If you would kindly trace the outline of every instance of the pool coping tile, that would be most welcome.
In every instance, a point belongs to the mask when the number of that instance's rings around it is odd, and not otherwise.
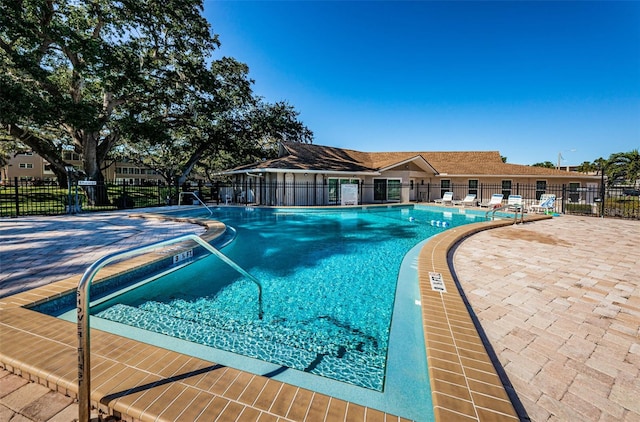
[[[450,256],[452,249],[465,238],[481,231],[515,224],[507,219],[466,225],[450,229],[430,239],[421,250],[419,255],[418,270],[422,309],[423,327],[436,421],[520,420],[519,416],[491,359],[479,334],[463,297],[464,293],[454,278]],[[439,274],[444,284],[445,292],[438,286],[432,287],[431,273]],[[546,216],[532,216],[525,217],[525,223],[552,217]]]

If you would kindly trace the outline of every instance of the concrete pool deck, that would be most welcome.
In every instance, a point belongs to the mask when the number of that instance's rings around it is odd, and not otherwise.
[[[447,262],[454,262],[458,279],[483,329],[529,417],[534,420],[640,420],[637,397],[640,362],[638,323],[640,319],[640,291],[637,276],[640,272],[640,222],[565,216],[484,232],[491,223],[481,223],[483,232],[467,237],[473,228],[449,230],[428,243],[421,253],[419,265],[424,325],[436,416],[440,420],[514,420],[518,418],[484,349],[462,297],[458,293]],[[0,220],[0,296],[6,295],[5,286],[16,291],[12,281],[19,276],[44,286],[0,299],[0,365],[6,369],[0,375],[0,419],[6,406],[3,385],[16,384],[11,371],[74,398],[77,379],[76,326],[23,309],[19,306],[75,287],[81,273],[97,256],[84,263],[73,261],[94,245],[98,256],[106,255],[108,247],[123,249],[190,232],[202,233],[205,229],[189,224],[132,219],[110,213],[108,220],[95,214],[67,217],[40,217]],[[229,368],[216,368],[208,363],[110,335],[95,335],[94,377],[99,378],[110,372],[122,375],[107,378],[99,385],[91,378],[104,410],[115,410],[124,420],[143,420],[153,409],[161,420],[173,420],[170,412],[183,412],[200,401],[226,421],[238,417],[269,420],[313,420],[317,417],[351,420],[383,420],[383,413]],[[49,283],[67,276],[56,272],[62,251],[66,262],[79,267],[74,281]],[[77,225],[86,224],[86,229],[103,230],[98,243],[83,243]],[[442,273],[447,293],[431,291],[428,272]],[[180,410],[157,406],[175,395],[189,400]],[[138,369],[142,355],[153,357],[152,368]],[[25,255],[32,275],[4,269],[24,266]],[[448,248],[464,239],[450,256]],[[166,366],[158,367],[158,361],[168,359]],[[36,356],[23,356],[28,349]],[[182,413],[183,420],[192,420]]]

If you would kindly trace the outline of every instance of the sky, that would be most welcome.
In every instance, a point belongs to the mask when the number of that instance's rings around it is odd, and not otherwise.
[[[299,112],[299,118],[314,134],[314,144],[371,152],[392,151],[498,151],[512,164],[532,164],[548,161],[566,166],[640,148],[640,1],[447,1],[261,1],[205,0],[204,14],[221,43],[213,58],[229,56],[248,64],[255,94],[269,102],[286,101]]]

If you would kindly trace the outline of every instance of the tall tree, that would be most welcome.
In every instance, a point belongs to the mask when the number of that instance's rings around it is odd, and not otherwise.
[[[168,115],[183,113],[188,106],[189,95],[197,92],[203,97],[216,95],[216,69],[206,67],[212,51],[218,46],[218,38],[210,33],[209,25],[202,15],[202,0],[51,0],[14,0],[0,2],[0,124],[5,133],[27,145],[50,162],[59,180],[64,178],[64,162],[60,154],[60,144],[72,145],[75,151],[82,154],[84,171],[90,179],[102,181],[101,164],[126,131],[129,137],[134,137],[137,130],[145,134],[160,122],[143,120],[162,112]],[[234,83],[233,78],[227,78],[224,83]]]
[[[277,153],[277,142],[283,140],[306,142],[312,141],[313,133],[298,120],[298,113],[289,105],[283,102],[275,103],[267,103],[258,98],[252,98],[241,105],[229,110],[223,110],[209,114],[201,120],[193,133],[185,134],[185,126],[180,126],[159,134],[132,142],[125,142],[121,149],[121,154],[137,163],[152,169],[164,177],[167,183],[181,185],[195,167],[210,178],[214,172],[263,158],[273,158]]]
[[[584,161],[583,163],[578,166],[577,166],[576,170],[579,172],[586,173],[598,172],[599,170],[599,166],[597,163],[593,163],[588,161]]]
[[[628,152],[611,154],[607,162],[607,175],[610,184],[622,183],[631,184],[636,187],[640,181],[640,154],[637,148]]]

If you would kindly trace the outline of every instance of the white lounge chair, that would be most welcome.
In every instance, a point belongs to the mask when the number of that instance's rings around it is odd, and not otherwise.
[[[493,194],[490,200],[479,204],[480,208],[481,207],[495,208],[497,206],[501,206],[504,195],[502,194]]]
[[[519,210],[523,209],[523,199],[521,195],[509,195],[507,202],[508,209],[510,210],[514,210],[518,209]]]
[[[463,200],[453,201],[454,206],[455,205],[461,205],[465,207],[468,206],[475,206],[477,203],[476,198],[476,194],[467,194]]]
[[[433,202],[439,203],[441,203],[444,205],[452,205],[453,203],[453,192],[448,191],[443,194],[443,195],[441,199],[437,199]]]
[[[556,198],[554,194],[542,194],[538,204],[534,204],[529,207],[529,212],[547,212],[554,208],[555,200]]]

